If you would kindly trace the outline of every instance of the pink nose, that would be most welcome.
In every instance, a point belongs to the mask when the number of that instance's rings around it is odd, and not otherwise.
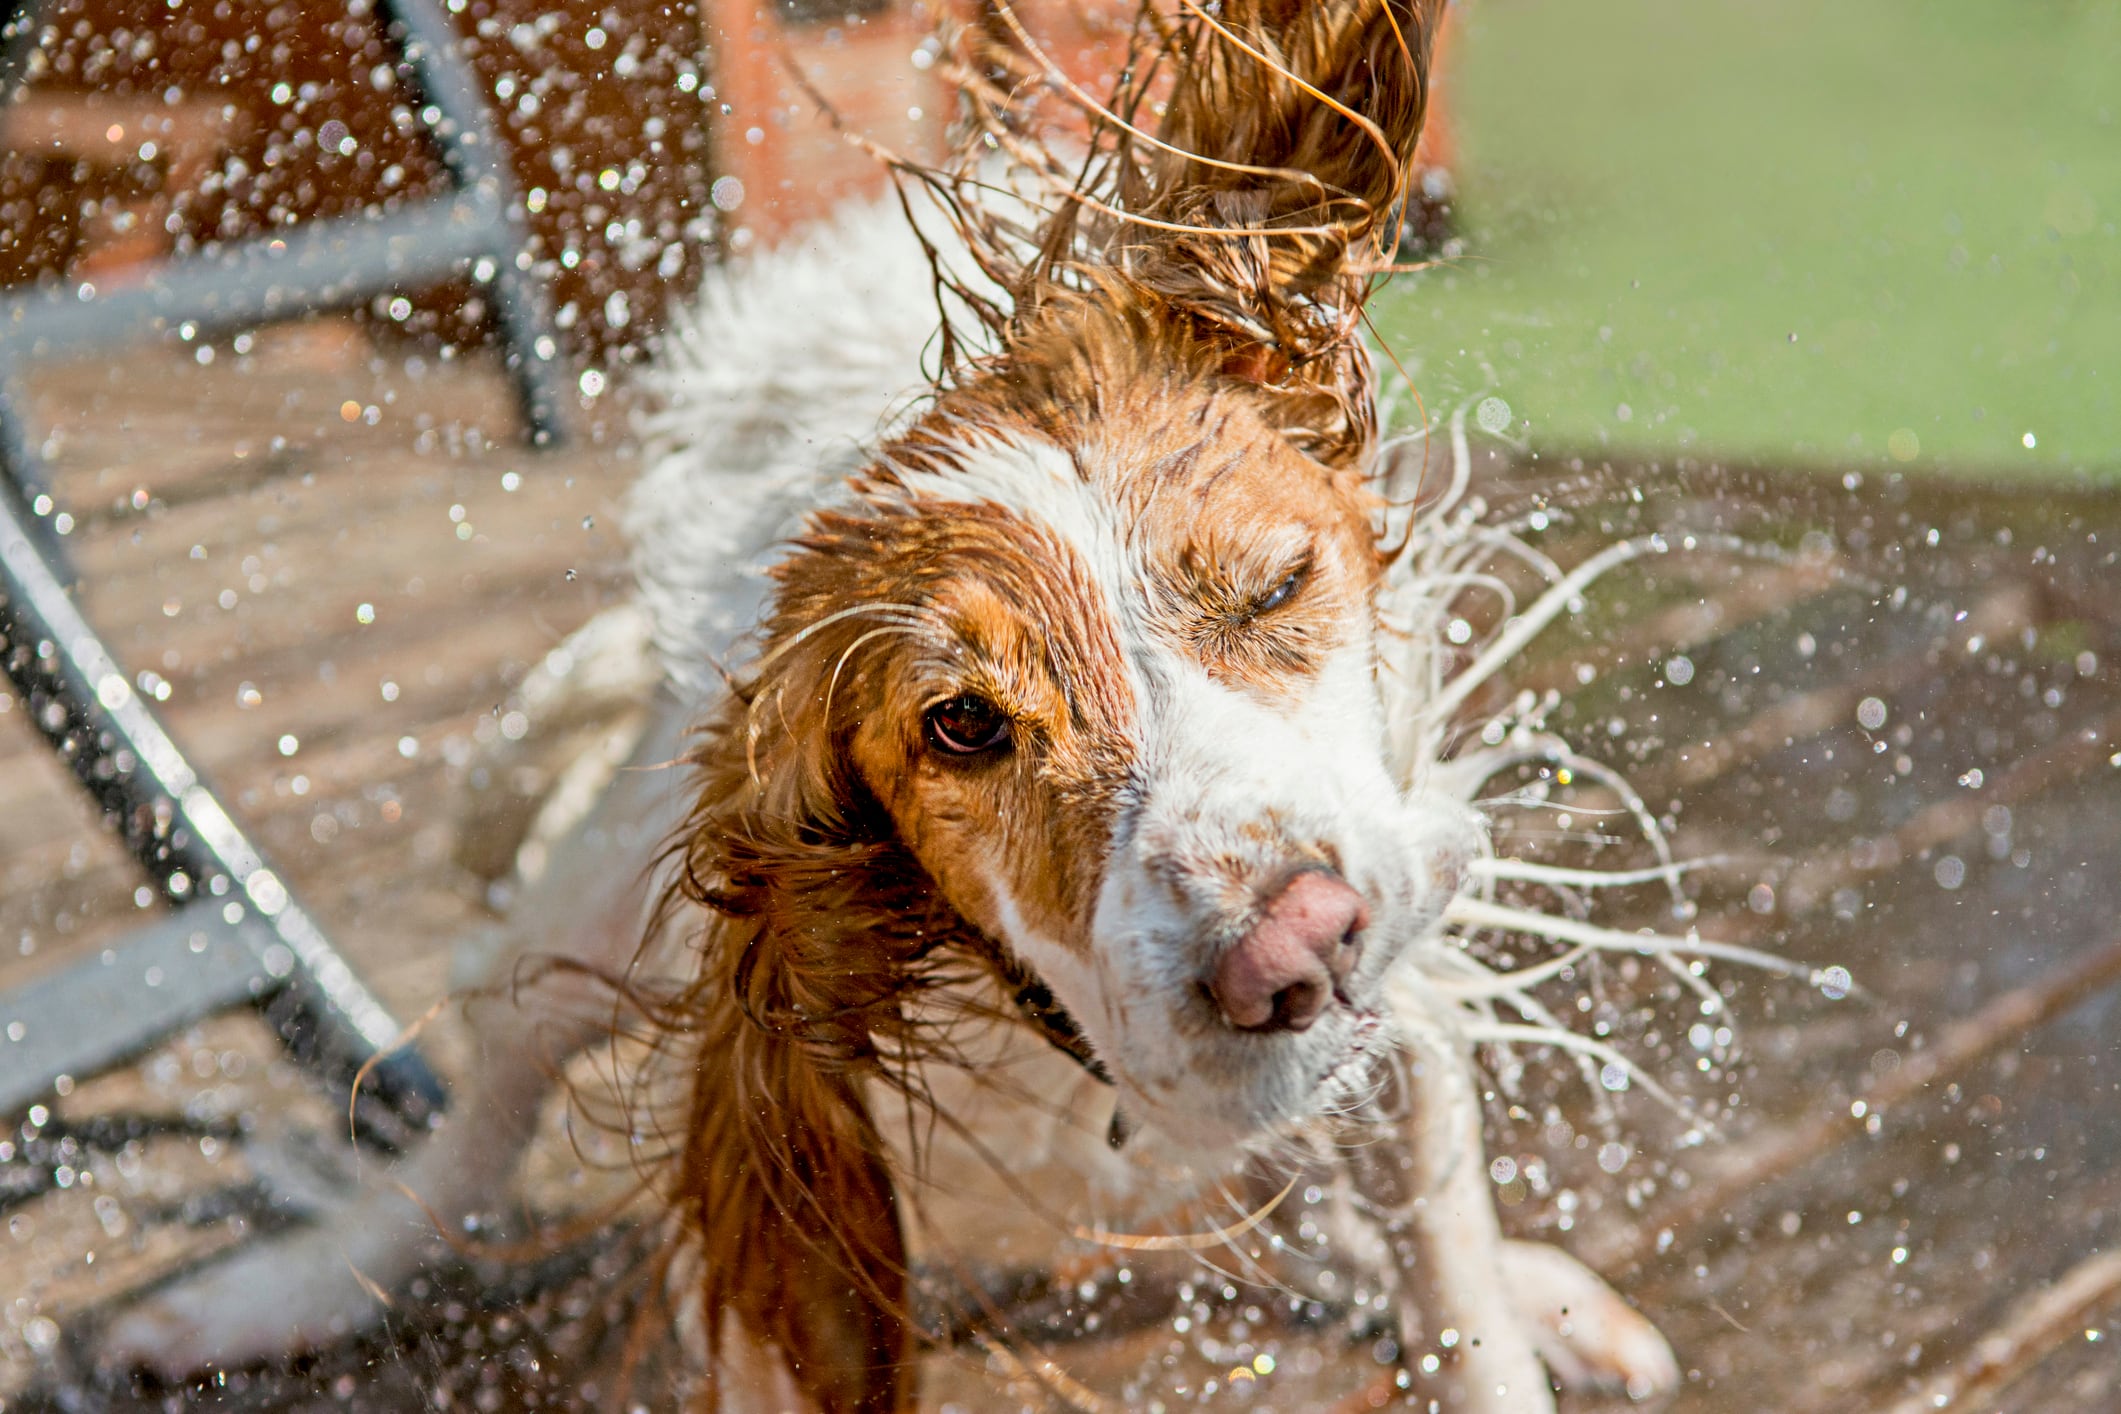
[[[1356,935],[1369,919],[1363,898],[1336,874],[1313,869],[1297,875],[1267,902],[1256,924],[1217,962],[1208,988],[1224,1018],[1237,1029],[1264,1032],[1305,1030],[1316,1020],[1351,971],[1361,949]]]

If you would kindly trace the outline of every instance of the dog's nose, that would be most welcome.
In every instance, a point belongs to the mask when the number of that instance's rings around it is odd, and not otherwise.
[[[1362,897],[1339,876],[1319,869],[1299,873],[1268,901],[1256,924],[1217,962],[1208,989],[1226,1021],[1237,1029],[1264,1032],[1305,1030],[1315,1022],[1353,967],[1361,947],[1356,936],[1369,917]]]

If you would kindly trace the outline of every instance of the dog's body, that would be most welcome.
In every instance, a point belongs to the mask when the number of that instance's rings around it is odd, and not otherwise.
[[[387,1288],[410,1272],[413,1231],[492,1203],[559,1059],[610,1031],[594,979],[625,976],[652,1001],[683,1096],[656,1117],[679,1135],[662,1191],[677,1239],[664,1280],[695,1355],[704,1407],[890,1410],[911,1400],[908,1273],[925,1261],[1042,1260],[1089,1232],[1133,1232],[1226,1194],[1262,1207],[1307,1167],[1329,1176],[1323,1260],[1364,1265],[1399,1293],[1410,1375],[1456,1410],[1536,1410],[1551,1401],[1535,1347],[1558,1375],[1654,1391],[1677,1377],[1661,1338],[1586,1270],[1558,1252],[1504,1242],[1488,1195],[1456,944],[1442,937],[1446,911],[1487,842],[1466,797],[1477,773],[1438,762],[1448,708],[1427,630],[1441,603],[1415,554],[1383,551],[1373,387],[1353,316],[1419,124],[1432,5],[1339,0],[1199,10],[1163,134],[1131,197],[1152,225],[1056,237],[1012,267],[975,234],[988,334],[931,385],[919,365],[937,324],[929,254],[893,210],[862,210],[716,285],[662,363],[661,454],[632,501],[641,593],[672,680],[634,759],[667,761],[702,711],[694,773],[626,771],[517,907],[518,952],[496,963],[497,1000],[473,1012],[482,1048],[458,1115],[393,1177],[293,1244],[254,1252],[121,1320],[106,1349],[168,1369],[264,1355],[363,1323],[373,1305],[346,1265]],[[678,830],[670,896],[650,951],[635,956],[647,899],[619,836]],[[1349,1162],[1344,1141],[1390,1129],[1409,1163]],[[582,963],[523,984],[522,958],[549,952]],[[1289,75],[1239,81],[1264,51]],[[1216,110],[1244,98],[1262,107],[1244,123]]]

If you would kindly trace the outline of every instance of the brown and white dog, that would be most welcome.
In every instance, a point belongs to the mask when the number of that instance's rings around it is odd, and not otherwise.
[[[1526,741],[1445,759],[1456,708],[1553,610],[1526,613],[1455,677],[1435,647],[1447,602],[1487,543],[1436,509],[1410,521],[1386,480],[1361,308],[1384,268],[1427,93],[1427,56],[1442,0],[1187,0],[1144,14],[1130,87],[1102,106],[1052,75],[1004,5],[958,56],[974,140],[954,174],[926,174],[941,220],[863,209],[720,280],[673,333],[661,370],[660,455],[633,498],[642,625],[681,691],[662,697],[635,759],[667,760],[698,713],[691,774],[628,772],[550,857],[513,926],[521,949],[583,960],[474,1013],[480,1060],[455,1117],[393,1176],[310,1232],[248,1254],[126,1314],[100,1343],[107,1358],[181,1370],[321,1341],[374,1318],[368,1289],[408,1274],[413,1233],[494,1201],[560,1057],[609,1031],[587,975],[625,973],[657,1000],[679,1140],[661,1191],[678,1239],[666,1278],[694,1348],[701,1408],[906,1409],[914,1399],[908,1275],[921,1255],[957,1249],[1028,1192],[1077,1231],[1122,1231],[1230,1183],[1271,1195],[1306,1164],[1340,1169],[1380,1236],[1360,1253],[1399,1292],[1410,1375],[1448,1409],[1550,1409],[1548,1373],[1652,1394],[1678,1378],[1662,1338],[1586,1269],[1558,1251],[1504,1241],[1490,1202],[1471,1052],[1499,999],[1538,1021],[1528,979],[1488,974],[1449,929],[1538,927],[1475,895],[1497,874],[1473,788]],[[618,841],[681,819],[654,949],[639,958],[641,856]],[[1029,135],[1027,94],[1086,112],[1090,155],[1065,165]],[[1340,1139],[1384,1124],[1406,1164],[1349,1165]],[[977,194],[1004,157],[1010,195]],[[938,286],[951,333],[935,343]]]

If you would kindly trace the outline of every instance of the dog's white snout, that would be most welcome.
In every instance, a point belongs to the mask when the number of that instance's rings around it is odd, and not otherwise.
[[[1254,925],[1218,958],[1207,987],[1225,1021],[1244,1031],[1305,1031],[1315,1022],[1342,987],[1360,954],[1361,931],[1368,921],[1368,907],[1362,896],[1335,873],[1310,869],[1296,875],[1268,900]]]

